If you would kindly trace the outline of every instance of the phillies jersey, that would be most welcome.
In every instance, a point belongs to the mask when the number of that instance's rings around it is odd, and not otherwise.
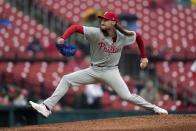
[[[113,42],[113,41],[112,37],[105,37],[100,28],[93,27],[89,27],[83,26],[84,30],[84,37],[89,41],[90,45],[91,63],[92,64],[96,66],[102,66],[109,67],[118,65],[123,47],[134,43],[136,39],[136,34],[133,30],[134,35],[130,36],[127,36],[116,30],[117,37],[116,42]]]

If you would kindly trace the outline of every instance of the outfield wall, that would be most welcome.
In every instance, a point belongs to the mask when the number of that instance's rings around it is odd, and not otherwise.
[[[95,119],[110,118],[115,117],[132,116],[147,115],[151,115],[154,114],[148,111],[114,111],[94,110],[81,110],[69,111],[57,112],[53,112],[47,119],[43,118],[34,111],[28,106],[0,106],[0,127],[11,127],[16,126],[33,125],[50,123],[54,123],[69,122],[75,121],[90,120]],[[174,112],[170,111],[169,113],[176,114],[196,114],[196,111],[185,111],[181,112],[177,111]]]

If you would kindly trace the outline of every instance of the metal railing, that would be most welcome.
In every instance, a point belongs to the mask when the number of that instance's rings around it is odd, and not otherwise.
[[[179,100],[177,99],[186,100],[191,103],[195,105],[196,105],[196,91],[187,87],[185,87],[176,83],[175,81],[170,80],[167,78],[161,75],[158,76],[159,81],[158,79],[159,90],[160,89],[170,94],[171,95],[173,100]],[[179,89],[180,89],[182,90],[178,92]],[[182,95],[177,94],[179,93]]]
[[[12,6],[14,6],[18,9],[22,11],[26,14],[30,16],[32,20],[33,19],[35,20],[39,23],[42,24],[46,27],[51,31],[56,33],[58,35],[62,35],[64,31],[68,28],[69,24],[67,21],[54,14],[54,13],[49,11],[48,9],[44,7],[39,3],[36,2],[32,0],[5,0],[5,2],[9,2]]]

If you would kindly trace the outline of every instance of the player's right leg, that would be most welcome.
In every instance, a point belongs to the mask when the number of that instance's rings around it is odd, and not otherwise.
[[[29,102],[30,106],[34,109],[40,114],[46,118],[51,114],[51,111],[52,109],[57,103],[65,94],[71,86],[80,86],[80,85],[96,83],[97,81],[93,72],[92,69],[88,68],[83,70],[82,70],[66,75],[63,76],[60,82],[52,95],[48,98],[41,104],[38,104],[31,101]]]
[[[127,86],[120,75],[119,71],[117,69],[109,72],[105,72],[102,74],[102,78],[104,82],[105,83],[114,89],[116,92],[121,98],[134,104],[144,108],[148,110],[150,110],[156,113],[157,114],[168,114],[168,112],[166,110],[159,107],[148,102],[140,96],[136,94],[131,94]]]

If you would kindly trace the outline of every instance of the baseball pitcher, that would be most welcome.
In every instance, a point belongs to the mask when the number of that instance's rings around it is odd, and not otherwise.
[[[147,66],[148,60],[145,53],[144,46],[141,36],[139,33],[133,31],[129,31],[123,28],[118,23],[118,19],[116,14],[112,12],[108,11],[103,16],[99,16],[101,23],[100,28],[82,26],[78,25],[73,25],[67,29],[65,33],[59,38],[57,42],[59,45],[64,43],[64,40],[75,32],[83,34],[85,38],[89,41],[90,45],[91,65],[89,68],[82,70],[63,76],[60,82],[52,95],[48,98],[42,103],[38,104],[31,101],[29,102],[30,106],[34,109],[40,114],[46,118],[51,114],[52,109],[59,100],[63,97],[70,87],[74,86],[78,86],[86,84],[91,84],[101,82],[108,85],[113,88],[116,92],[122,99],[144,108],[152,111],[157,114],[169,114],[166,110],[159,107],[148,102],[141,97],[135,94],[131,94],[127,86],[121,77],[118,67],[119,61],[123,47],[132,44],[136,41],[140,50],[141,54],[141,62],[140,66],[142,70]],[[69,52],[65,53],[61,50],[62,55],[70,54]],[[63,47],[66,48],[66,46]]]

